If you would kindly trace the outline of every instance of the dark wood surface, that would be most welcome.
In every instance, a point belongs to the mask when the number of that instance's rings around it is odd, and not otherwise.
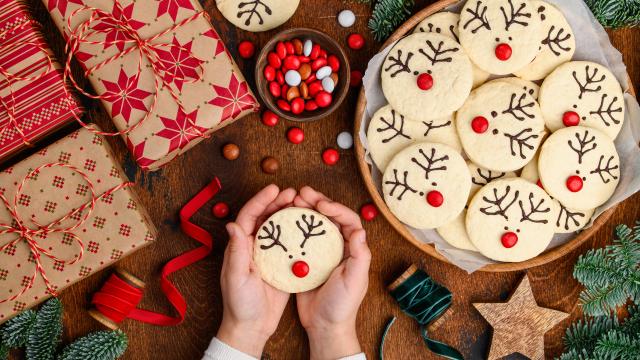
[[[156,173],[142,173],[135,166],[120,138],[112,138],[110,142],[131,179],[137,181],[137,191],[160,231],[160,238],[156,243],[121,261],[120,265],[143,279],[148,284],[142,307],[171,313],[171,308],[159,290],[158,275],[163,264],[183,251],[194,248],[197,244],[179,231],[177,215],[179,208],[215,176],[221,179],[224,188],[216,200],[228,202],[233,216],[250,197],[267,184],[275,183],[283,188],[310,185],[357,210],[368,198],[352,151],[341,151],[342,160],[332,169],[322,163],[320,155],[325,146],[334,146],[337,133],[352,128],[357,91],[352,89],[345,102],[333,115],[320,121],[302,125],[307,137],[302,145],[293,145],[286,141],[285,130],[294,123],[282,122],[274,129],[261,125],[256,114],[227,127]],[[417,325],[402,314],[384,288],[412,263],[418,264],[439,282],[447,286],[454,293],[453,314],[432,335],[453,345],[469,359],[486,358],[492,330],[470,303],[504,301],[525,272],[467,274],[454,266],[444,264],[420,252],[397,234],[381,216],[373,222],[365,225],[373,255],[369,291],[358,316],[358,333],[364,350],[370,359],[376,358],[382,329],[387,320],[394,315],[400,317],[388,337],[386,359],[435,358],[419,339]],[[173,280],[189,301],[187,320],[181,326],[162,328],[127,320],[121,328],[129,335],[130,345],[124,359],[199,359],[215,334],[221,320],[222,308],[219,280],[223,249],[227,239],[223,221],[212,218],[210,203],[196,216],[195,221],[212,232],[216,240],[214,253],[203,261],[174,275]],[[346,3],[341,0],[302,0],[295,17],[277,30],[255,35],[236,29],[222,17],[212,0],[206,0],[204,6],[250,83],[254,85],[253,74],[254,62],[241,60],[237,55],[236,44],[245,39],[253,40],[259,47],[281,29],[305,26],[322,30],[343,43],[352,30],[366,35],[367,47],[360,51],[348,51],[353,68],[363,70],[368,60],[379,48],[365,27],[370,11],[366,5]],[[580,287],[570,274],[578,256],[590,248],[602,246],[610,242],[612,230],[619,223],[632,224],[640,215],[640,196],[636,195],[618,207],[612,219],[595,236],[574,252],[555,262],[529,271],[534,293],[540,305],[572,313],[571,317],[545,336],[547,357],[557,356],[562,350],[563,330],[581,314],[576,302]],[[66,307],[64,340],[70,340],[102,327],[87,314],[89,299],[111,272],[107,269],[64,291],[61,298]],[[308,359],[306,336],[299,323],[292,298],[275,335],[265,348],[264,357],[268,359]],[[640,89],[640,28],[610,31],[612,43],[622,51],[634,85]],[[62,57],[63,40],[49,18],[44,6],[37,0],[28,0],[32,5],[36,19],[43,23],[45,34],[58,57]],[[355,28],[345,30],[337,25],[336,14],[343,8],[351,8],[359,16]],[[262,174],[259,161],[269,154],[281,161],[281,170],[275,175]],[[103,128],[114,129],[100,104],[87,102],[91,115]],[[221,147],[230,141],[241,147],[241,157],[232,163],[222,158]],[[415,9],[420,9],[433,1],[417,1]]]

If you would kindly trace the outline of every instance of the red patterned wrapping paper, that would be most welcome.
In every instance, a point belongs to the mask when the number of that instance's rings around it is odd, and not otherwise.
[[[156,231],[148,216],[137,200],[123,171],[116,163],[104,138],[85,129],[81,129],[12,167],[0,172],[0,324],[25,309],[33,306],[59,291],[150,243],[156,238]]]
[[[65,85],[60,65],[55,61],[36,25],[30,17],[26,5],[16,0],[0,0],[0,160],[17,152],[51,132],[73,120],[74,116],[82,114],[78,104]]]
[[[64,34],[76,59],[82,63],[97,95],[104,105],[140,167],[153,171],[190,148],[213,132],[258,109],[258,104],[248,85],[198,2],[194,0],[43,0],[57,25]]]

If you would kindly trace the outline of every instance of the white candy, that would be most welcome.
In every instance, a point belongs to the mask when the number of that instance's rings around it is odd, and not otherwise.
[[[356,16],[355,15],[351,10],[344,10],[339,13],[338,17],[338,21],[341,26],[345,28],[347,28],[353,26],[356,20]]]
[[[324,77],[326,78],[322,79],[322,86],[325,91],[331,93],[334,91],[335,87],[335,85],[333,81],[334,80],[329,77]]]
[[[353,142],[353,137],[349,132],[345,131],[339,134],[337,138],[337,143],[339,148],[346,150],[352,148],[354,141]]]
[[[290,86],[298,86],[301,82],[301,76],[297,71],[293,70],[290,70],[286,72],[285,77],[285,82]]]
[[[306,40],[303,45],[303,55],[306,56],[310,56],[313,46],[313,42],[310,40]]]
[[[332,71],[332,68],[329,66],[325,66],[321,68],[316,72],[316,78],[320,80],[321,80],[331,75]]]

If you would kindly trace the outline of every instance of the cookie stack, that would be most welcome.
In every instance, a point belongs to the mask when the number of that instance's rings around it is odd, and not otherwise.
[[[453,247],[479,252],[495,261],[516,262],[533,258],[545,250],[555,234],[575,232],[587,225],[597,207],[607,202],[617,187],[620,176],[620,161],[614,142],[624,123],[624,101],[622,87],[610,70],[600,64],[572,60],[576,45],[572,29],[560,10],[548,3],[535,0],[468,0],[460,14],[443,12],[432,15],[417,26],[414,33],[397,42],[386,57],[381,70],[381,85],[388,104],[377,111],[369,123],[367,138],[372,159],[383,173],[382,192],[389,208],[399,220],[416,229],[435,229]]]

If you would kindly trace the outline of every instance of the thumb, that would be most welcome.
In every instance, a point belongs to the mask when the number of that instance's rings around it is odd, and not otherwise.
[[[346,262],[346,266],[345,273],[347,282],[357,282],[359,283],[367,280],[371,259],[371,253],[366,241],[366,233],[364,229],[359,229],[352,233],[348,240],[349,251],[350,255]]]
[[[231,274],[237,274],[235,275],[249,273],[252,254],[252,243],[249,236],[247,236],[242,228],[234,222],[226,224],[226,228],[229,234],[229,241],[225,253],[225,262],[227,262],[228,268]]]

